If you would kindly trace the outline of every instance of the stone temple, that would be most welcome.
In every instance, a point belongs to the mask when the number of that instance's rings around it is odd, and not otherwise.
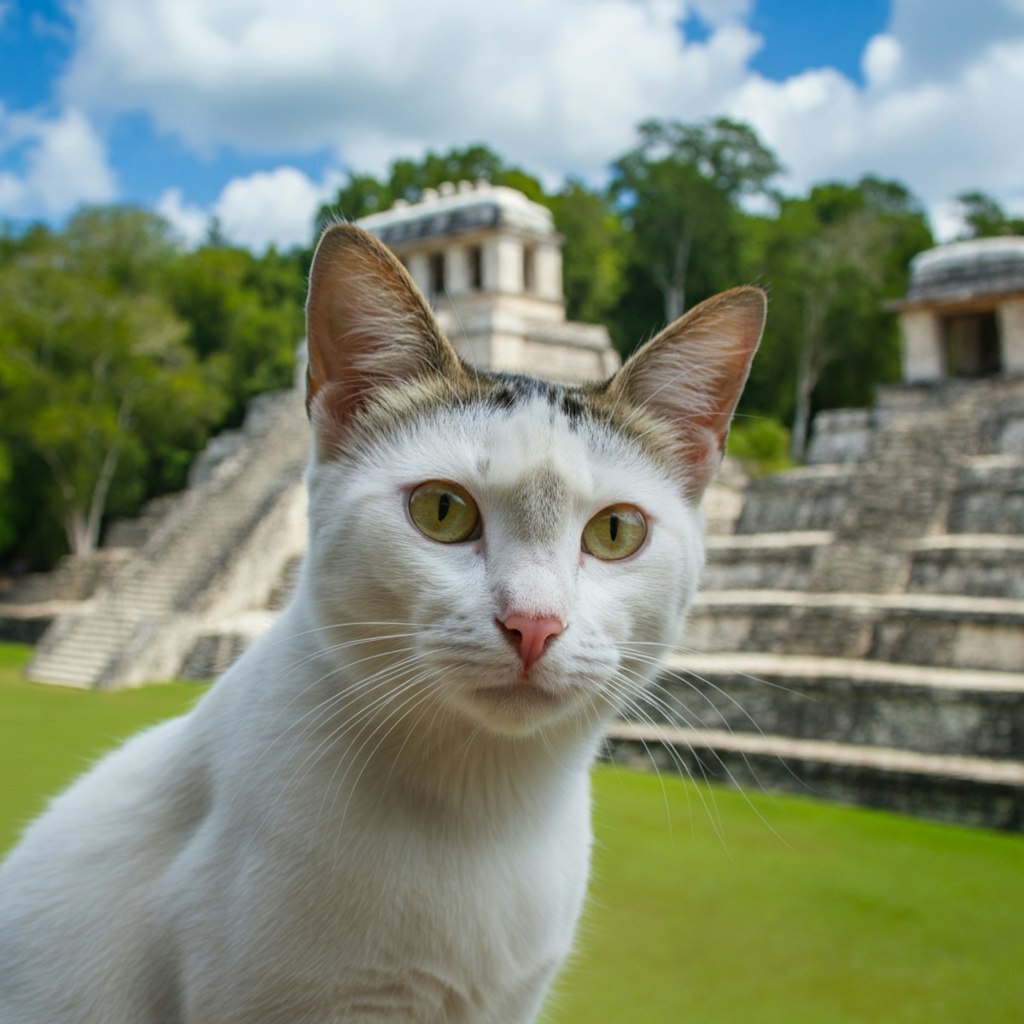
[[[731,465],[710,496],[709,565],[681,648],[665,661],[663,705],[647,719],[612,723],[608,751],[616,759],[683,767],[697,777],[821,796],[965,823],[1024,831],[1024,239],[997,239],[943,246],[915,258],[908,296],[897,305],[903,329],[904,382],[880,388],[872,409],[830,411],[817,417],[807,466],[749,482]],[[202,678],[216,673],[267,622],[286,591],[305,542],[301,478],[308,438],[298,391],[257,400],[242,431],[215,439],[193,469],[193,485],[183,495],[157,501],[140,521],[114,525],[103,551],[90,560],[69,560],[53,575],[23,582],[0,609],[0,624],[9,638],[40,639],[31,676],[67,685],[112,687],[181,675]],[[597,330],[566,324],[555,291],[558,242],[545,216],[498,190],[455,187],[367,221],[402,257],[467,355],[508,369],[552,370],[556,376],[603,376],[615,362]]]
[[[903,378],[910,384],[934,383],[948,378],[1024,375],[1024,237],[1000,237],[954,243],[919,254],[912,262],[912,282],[906,299],[893,305],[899,310],[903,337]]]

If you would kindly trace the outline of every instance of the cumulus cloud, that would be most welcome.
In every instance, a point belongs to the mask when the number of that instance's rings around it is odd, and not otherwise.
[[[186,201],[179,188],[171,188],[163,192],[155,207],[189,246],[199,245],[206,236],[212,223],[216,222],[220,232],[228,242],[262,253],[270,244],[282,249],[308,244],[317,210],[335,194],[341,182],[341,175],[329,175],[320,182],[315,182],[302,172],[292,167],[281,167],[272,171],[256,173],[231,180],[208,210]]]
[[[892,0],[890,22],[862,53],[863,85],[821,67],[774,82],[750,69],[762,41],[748,26],[754,0],[538,0],[528,5],[484,4],[471,0],[375,4],[352,0],[254,0],[215,4],[202,0],[77,0],[75,46],[61,87],[64,97],[97,117],[140,111],[195,152],[273,153],[333,153],[335,166],[380,172],[390,158],[482,140],[554,182],[567,173],[597,178],[633,140],[636,122],[652,116],[692,121],[722,113],[750,121],[790,171],[782,186],[797,192],[822,179],[852,180],[867,172],[903,179],[935,212],[960,190],[981,187],[1013,210],[1024,209],[1024,102],[1024,0]],[[303,237],[324,185],[289,167],[231,182],[209,211],[197,210],[169,191],[160,200],[168,217],[194,234],[200,216],[218,215],[224,230],[249,243]],[[709,28],[706,40],[690,41],[679,29],[694,14]],[[0,200],[25,183],[0,178]]]
[[[541,170],[592,170],[629,144],[636,120],[670,112],[687,119],[707,115],[740,80],[758,39],[737,20],[748,4],[734,0],[726,8],[736,15],[719,22],[708,41],[685,45],[677,26],[688,10],[682,0],[540,0],[528,5],[482,4],[474,0],[376,4],[322,0],[263,0],[242,4],[211,4],[203,0],[85,0],[76,7],[78,43],[64,81],[64,92],[99,111],[147,110],[161,130],[173,133],[200,151],[225,145],[252,152],[333,149],[344,162],[361,162],[366,152],[379,153],[387,142],[420,148],[484,139]]]
[[[61,216],[83,203],[110,201],[117,193],[116,181],[108,162],[105,147],[86,117],[77,109],[69,109],[54,118],[6,111],[0,106],[0,154],[18,169],[0,172],[0,214],[19,217],[36,216],[40,217]]]
[[[1018,0],[1002,0],[1003,32],[982,37],[976,30],[966,36],[964,50],[940,66],[921,57],[921,39],[929,25],[939,32],[937,47],[952,45],[944,24],[946,13],[963,8],[957,0],[896,0],[890,30],[870,41],[863,56],[866,84],[862,89],[832,70],[808,72],[777,83],[751,75],[731,103],[733,113],[750,121],[783,158],[791,173],[785,184],[797,191],[825,178],[850,178],[869,172],[906,181],[929,208],[940,236],[951,230],[949,198],[972,187],[992,192],[1012,209],[1024,209],[1024,104],[1017,99],[1024,95],[1024,11],[1014,14],[1010,5]]]
[[[263,172],[230,182],[215,204],[214,211],[224,235],[238,244],[260,251],[272,243],[281,248],[307,244],[311,234],[315,214],[319,206],[333,195],[339,183],[337,179],[317,184],[295,168],[283,167],[270,172]]]
[[[181,188],[171,187],[163,192],[154,205],[155,211],[167,221],[180,237],[187,247],[192,248],[200,245],[208,233],[211,223],[212,215],[197,204],[185,201]]]

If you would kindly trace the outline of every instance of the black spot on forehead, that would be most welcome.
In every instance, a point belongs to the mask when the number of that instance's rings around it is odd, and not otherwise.
[[[488,375],[494,383],[494,388],[485,396],[488,403],[497,408],[506,408],[536,400],[543,400],[554,410],[560,411],[569,422],[570,426],[575,427],[588,413],[588,408],[579,389],[565,386],[529,375],[502,372]]]

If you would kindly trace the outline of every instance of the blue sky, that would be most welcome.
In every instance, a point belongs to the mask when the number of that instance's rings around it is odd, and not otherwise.
[[[255,247],[308,241],[311,211],[334,191],[348,169],[381,171],[390,158],[482,140],[552,183],[571,173],[598,182],[611,159],[630,145],[634,124],[649,116],[693,120],[723,114],[749,121],[788,168],[782,187],[796,193],[824,179],[854,180],[866,172],[901,179],[926,203],[939,234],[955,232],[955,193],[980,187],[1017,212],[1024,207],[1024,0],[602,0],[541,0],[504,7],[471,0],[397,0],[377,6],[351,0],[88,0],[37,2],[0,0],[0,217],[21,224],[35,218],[58,222],[82,202],[134,201],[161,211],[189,241],[200,239],[213,214],[233,240]]]

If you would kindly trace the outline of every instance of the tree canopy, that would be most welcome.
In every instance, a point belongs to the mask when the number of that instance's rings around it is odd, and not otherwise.
[[[212,430],[237,421],[253,393],[289,384],[295,347],[301,335],[302,264],[269,254],[260,261],[241,250],[205,249],[183,254],[163,220],[136,208],[107,207],[82,210],[59,233],[41,229],[3,238],[0,259],[0,553],[15,551],[26,562],[44,564],[63,549],[85,554],[96,546],[105,517],[134,513],[147,496],[182,486],[190,461]]]

